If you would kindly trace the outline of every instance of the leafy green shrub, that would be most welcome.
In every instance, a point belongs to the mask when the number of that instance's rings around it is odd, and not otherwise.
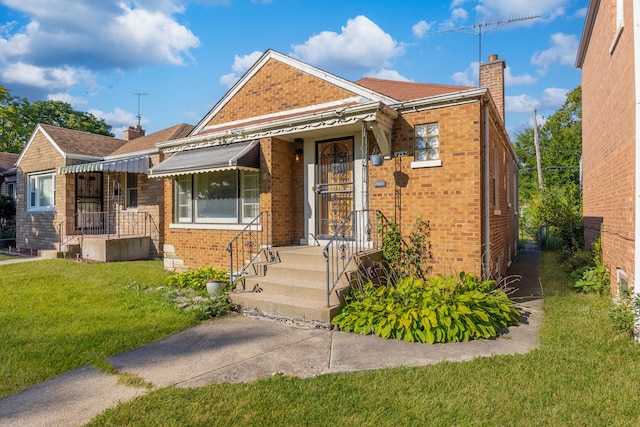
[[[590,267],[595,265],[593,254],[592,252],[579,248],[572,251],[568,251],[561,266],[563,270],[570,273],[578,269],[586,267]]]
[[[212,281],[229,282],[229,276],[227,272],[220,267],[203,267],[196,270],[192,270],[181,273],[175,273],[167,277],[167,284],[181,288],[188,288],[198,290],[205,290],[207,281]]]
[[[607,267],[603,265],[597,265],[583,271],[579,279],[575,282],[574,287],[579,290],[585,293],[593,293],[604,294],[608,292],[610,288],[609,277],[609,272]]]
[[[634,336],[636,318],[640,313],[640,297],[636,296],[635,299],[631,297],[626,298],[618,304],[613,307],[608,313],[608,317],[611,323],[613,330],[618,334],[631,337]]]
[[[342,330],[366,335],[372,333],[384,338],[391,338],[414,342],[443,343],[495,337],[502,328],[519,324],[519,312],[513,306],[504,292],[499,289],[493,289],[494,281],[483,281],[472,275],[463,273],[458,276],[441,276],[433,277],[424,282],[419,279],[409,277],[402,279],[394,286],[387,286],[374,287],[370,282],[360,290],[353,290],[339,314],[331,322]]]
[[[383,258],[389,267],[393,270],[401,277],[407,277],[411,276],[423,279],[427,277],[433,268],[429,263],[433,260],[432,251],[432,246],[430,240],[430,222],[418,216],[410,232],[408,244],[402,237],[399,226],[395,220],[380,223],[380,232],[382,240]]]

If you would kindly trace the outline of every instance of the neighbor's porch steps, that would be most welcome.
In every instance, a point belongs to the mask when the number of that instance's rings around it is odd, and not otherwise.
[[[335,289],[331,295],[330,304],[327,308],[326,283],[326,262],[320,246],[301,246],[297,247],[271,248],[264,250],[260,255],[260,261],[255,262],[250,275],[244,277],[244,283],[239,282],[230,296],[233,303],[241,305],[245,311],[253,311],[266,316],[301,320],[329,325],[331,319],[339,310],[340,300]],[[338,292],[346,292],[347,286],[343,283],[336,288]]]

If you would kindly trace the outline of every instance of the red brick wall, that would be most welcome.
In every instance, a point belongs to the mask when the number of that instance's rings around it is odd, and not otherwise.
[[[20,248],[54,250],[59,242],[59,238],[56,226],[66,217],[65,209],[67,197],[65,190],[66,176],[55,173],[55,196],[56,210],[41,212],[27,210],[28,184],[28,174],[35,172],[41,172],[55,170],[60,166],[64,165],[64,159],[51,143],[39,132],[34,138],[22,158],[17,170],[16,225],[16,246]]]
[[[393,151],[408,151],[408,157],[386,160],[381,167],[370,166],[370,208],[380,210],[389,218],[395,218],[400,223],[403,235],[407,238],[418,216],[430,221],[435,273],[449,274],[464,271],[481,276],[483,247],[482,232],[482,107],[480,102],[444,107],[416,113],[406,114],[398,119],[393,130]],[[490,226],[491,232],[491,256],[496,275],[501,276],[516,252],[517,219],[513,198],[514,185],[513,178],[514,165],[512,156],[507,148],[508,140],[505,134],[498,131],[494,123],[490,132],[493,150],[497,150],[498,168],[490,170],[490,179],[494,178],[493,171],[498,171],[499,207],[491,210]],[[414,147],[414,125],[430,122],[439,122],[441,167],[411,169]],[[375,181],[386,181],[387,186],[383,188],[374,188]],[[396,186],[396,178],[406,181],[406,187]],[[492,120],[497,121],[497,113],[493,111]],[[493,201],[493,185],[489,199]]]
[[[610,49],[615,33],[615,8],[606,3],[601,3],[582,69],[583,112],[583,212],[585,219],[585,236],[588,245],[597,237],[602,225],[602,243],[604,263],[611,267],[614,282],[616,268],[622,268],[629,277],[631,284],[634,280],[634,251],[635,233],[634,229],[635,209],[634,199],[635,189],[635,110],[634,87],[632,2],[625,2],[625,27],[611,55]]]
[[[354,94],[276,60],[269,60],[247,83],[241,92],[228,102],[220,112],[209,122],[207,126],[273,113],[320,104],[353,96]]]

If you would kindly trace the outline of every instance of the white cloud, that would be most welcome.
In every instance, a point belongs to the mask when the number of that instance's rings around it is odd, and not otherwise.
[[[528,74],[524,74],[519,76],[512,75],[512,70],[510,66],[506,66],[504,78],[505,78],[505,86],[528,85],[533,84],[537,82],[537,78],[534,77]]]
[[[522,95],[510,96],[505,96],[505,110],[507,114],[518,113],[526,113],[530,112],[533,113],[533,109],[538,107],[540,103],[537,99],[527,94],[520,94]]]
[[[450,9],[454,9],[459,6],[465,3],[467,1],[465,0],[453,0],[450,6]]]
[[[451,77],[454,83],[458,85],[469,86],[478,86],[478,70],[479,64],[477,61],[473,61],[464,71],[454,73]]]
[[[549,110],[556,110],[562,106],[566,100],[567,95],[569,92],[569,90],[561,88],[546,88],[543,92],[540,103],[540,107]]]
[[[539,67],[538,72],[542,75],[546,74],[549,68],[552,64],[556,63],[573,67],[575,60],[579,42],[576,35],[571,34],[555,33],[551,35],[551,47],[548,49],[541,52],[535,52],[531,59],[531,64]]]
[[[199,40],[190,30],[175,19],[175,15],[183,12],[184,8],[178,0],[136,0],[124,2],[116,0],[3,0],[4,6],[20,12],[29,19],[27,24],[20,26],[13,22],[3,25],[0,29],[0,68],[3,82],[14,82],[32,87],[66,90],[82,81],[82,75],[92,74],[86,69],[134,69],[145,65],[164,64],[182,65],[189,56],[189,51],[199,45]],[[22,76],[15,73],[20,69],[27,72]]]
[[[73,108],[77,109],[79,107],[84,106],[88,104],[87,100],[83,98],[74,96],[68,93],[60,92],[62,93],[57,93],[49,94],[47,98],[48,100],[64,102],[70,104]]]
[[[405,77],[400,74],[395,70],[381,69],[371,73],[367,73],[365,77],[369,77],[381,79],[399,81],[408,82],[413,81]]]
[[[432,26],[432,24],[427,22],[423,20],[422,20],[412,26],[412,32],[415,37],[420,38],[424,37],[428,30],[429,31]]]
[[[293,46],[293,56],[313,65],[326,69],[342,71],[348,70],[361,72],[370,69],[386,68],[390,66],[391,59],[403,55],[405,51],[405,46],[397,42],[377,25],[366,17],[361,15],[349,20],[340,33],[325,31],[311,37],[303,44]]]
[[[262,56],[263,52],[255,51],[250,54],[242,56],[234,55],[234,61],[231,68],[233,72],[222,76],[219,78],[220,83],[228,87],[232,87],[246,71]]]
[[[466,10],[462,8],[457,8],[452,11],[451,15],[451,19],[454,21],[466,21],[468,14]]]
[[[137,116],[133,113],[125,111],[120,108],[116,107],[112,112],[104,112],[100,110],[94,109],[90,109],[88,112],[92,114],[96,117],[100,119],[104,119],[106,123],[110,125],[115,129],[119,128],[124,129],[131,125],[137,123]],[[140,123],[144,125],[148,123],[148,120],[143,117]]]
[[[534,1],[526,0],[480,0],[480,4],[476,7],[476,11],[484,15],[486,19],[513,19],[540,15],[542,20],[549,21],[561,16],[565,16],[565,8],[570,2],[570,0],[538,0]],[[523,21],[523,24],[532,23],[536,20]]]
[[[588,8],[586,7],[585,7],[575,11],[574,16],[576,18],[580,19],[584,19],[586,16]]]

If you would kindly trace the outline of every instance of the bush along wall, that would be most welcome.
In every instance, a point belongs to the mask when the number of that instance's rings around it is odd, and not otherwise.
[[[384,338],[391,338],[413,342],[434,343],[461,342],[498,336],[503,328],[519,325],[520,315],[503,290],[495,288],[495,280],[481,280],[475,276],[464,272],[457,276],[437,276],[425,280],[408,277],[402,279],[392,286],[375,286],[370,282],[360,289],[352,289],[340,313],[333,318],[332,323],[344,331],[366,335],[371,333]]]

